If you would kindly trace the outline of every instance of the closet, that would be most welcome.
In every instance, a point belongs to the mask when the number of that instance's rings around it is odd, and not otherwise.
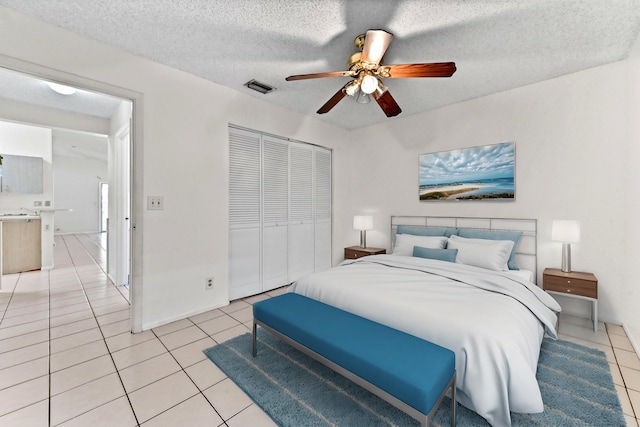
[[[229,299],[233,300],[267,291],[291,283],[304,275],[331,267],[331,151],[325,148],[230,126],[229,131]]]

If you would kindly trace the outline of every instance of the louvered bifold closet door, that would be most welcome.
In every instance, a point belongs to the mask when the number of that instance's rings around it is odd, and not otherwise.
[[[320,147],[314,147],[314,176],[315,228],[315,271],[319,271],[327,269],[331,267],[331,245],[332,227],[331,214],[332,210],[331,157],[331,151]]]
[[[229,223],[230,227],[229,252],[229,298],[232,300],[261,292],[260,256],[261,238],[261,143],[259,134],[235,128],[229,128]]]
[[[262,269],[263,273],[262,288],[263,292],[288,284],[288,196],[289,190],[288,185],[289,163],[288,159],[289,141],[267,136],[263,136],[262,150],[263,190]]]
[[[289,148],[289,237],[288,241],[289,281],[293,282],[304,275],[314,271],[315,261],[313,195],[313,146],[306,144],[295,143],[291,142]]]

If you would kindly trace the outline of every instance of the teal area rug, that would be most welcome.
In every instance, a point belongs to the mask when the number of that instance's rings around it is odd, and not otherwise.
[[[204,351],[206,355],[252,398],[278,425],[291,427],[312,426],[419,426],[418,422],[396,408],[259,328],[258,357],[251,356],[251,334],[245,334]],[[523,427],[540,426],[625,426],[626,424],[612,379],[608,363],[603,352],[565,341],[554,341],[545,337],[542,346],[537,375],[545,406],[542,414],[526,414],[512,413],[513,426]],[[476,413],[458,404],[457,427],[488,426],[487,422]],[[434,419],[433,426],[450,426],[450,400],[445,398]]]

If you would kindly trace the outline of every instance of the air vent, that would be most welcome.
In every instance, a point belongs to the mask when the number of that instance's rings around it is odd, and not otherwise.
[[[275,88],[264,83],[259,82],[253,79],[243,85],[245,86],[260,93],[265,94],[269,93],[276,89],[277,88]]]

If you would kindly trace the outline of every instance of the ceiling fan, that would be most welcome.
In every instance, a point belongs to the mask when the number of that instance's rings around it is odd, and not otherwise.
[[[382,30],[369,30],[364,34],[359,35],[354,42],[361,52],[357,52],[350,57],[347,64],[348,71],[328,72],[287,76],[286,81],[300,80],[318,78],[347,76],[355,78],[346,84],[317,111],[318,114],[323,114],[329,111],[341,100],[346,96],[353,96],[359,103],[369,102],[369,96],[373,97],[387,116],[392,117],[401,113],[401,108],[379,78],[450,77],[456,70],[455,62],[383,65],[382,59],[394,35]]]

